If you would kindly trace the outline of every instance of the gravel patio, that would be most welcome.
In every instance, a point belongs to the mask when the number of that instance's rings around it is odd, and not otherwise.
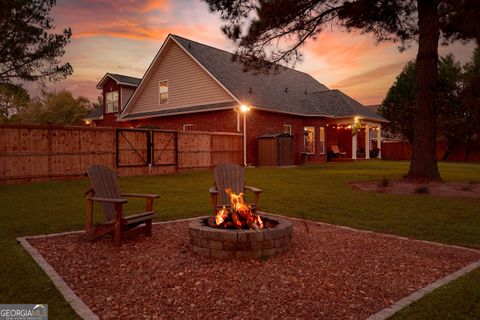
[[[456,247],[450,247],[392,236],[354,230],[330,225],[292,220],[294,227],[292,247],[288,252],[262,260],[219,260],[198,256],[188,250],[188,221],[183,221],[154,225],[152,238],[140,236],[125,242],[121,248],[114,247],[110,237],[91,243],[84,242],[78,233],[40,238],[31,238],[27,240],[39,252],[89,308],[102,319],[171,319],[175,318],[198,319],[284,319],[289,318],[364,319],[422,288],[480,259],[480,252]]]

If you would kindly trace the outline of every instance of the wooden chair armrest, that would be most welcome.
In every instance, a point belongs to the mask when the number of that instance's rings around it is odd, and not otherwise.
[[[152,211],[153,209],[153,203],[154,199],[159,198],[160,196],[156,194],[145,194],[127,193],[123,194],[122,192],[122,196],[126,197],[141,198],[145,199],[145,211]]]
[[[218,191],[216,187],[214,186],[209,189],[210,194],[218,194]]]
[[[245,186],[245,189],[247,189],[256,194],[262,193],[262,190],[261,189],[249,186]]]
[[[100,202],[106,202],[110,203],[119,204],[127,203],[129,201],[126,199],[112,199],[108,198],[92,197],[87,197],[88,201],[89,200]]]
[[[245,186],[244,188],[254,193],[255,194],[255,198],[254,203],[257,209],[258,209],[259,198],[262,191],[261,189],[249,186]]]
[[[148,198],[153,199],[161,197],[157,194],[146,194],[128,193],[122,193],[121,195],[124,197],[141,198]]]

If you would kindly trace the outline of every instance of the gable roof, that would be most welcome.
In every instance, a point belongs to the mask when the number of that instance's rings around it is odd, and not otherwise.
[[[269,111],[306,116],[345,117],[358,116],[378,121],[387,122],[384,118],[366,108],[360,103],[338,90],[332,90],[317,81],[309,74],[286,67],[280,67],[278,72],[260,73],[252,71],[245,72],[243,64],[239,61],[233,61],[233,54],[229,52],[206,45],[175,35],[169,35],[151,65],[154,65],[166,43],[171,40],[175,42],[236,100],[253,106],[258,109]],[[134,99],[130,100],[121,116],[122,118],[143,117],[139,114],[128,114],[129,105]],[[154,71],[150,66],[144,77],[148,79],[148,74]]]
[[[140,82],[141,82],[141,78],[139,78],[123,75],[118,74],[106,73],[104,76],[97,85],[96,88],[101,90],[103,86],[108,79],[112,79],[113,80],[118,84],[122,85],[126,85],[134,87],[137,87]]]

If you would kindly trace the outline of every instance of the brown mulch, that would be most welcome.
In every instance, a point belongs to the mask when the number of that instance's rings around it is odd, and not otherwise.
[[[266,260],[226,261],[197,256],[187,249],[188,236],[187,231],[188,222],[177,222],[154,226],[153,237],[147,238],[140,236],[126,242],[121,248],[116,248],[109,237],[93,243],[85,243],[78,234],[74,234],[28,240],[92,310],[103,319],[289,319],[293,318],[350,319],[363,319],[423,287],[479,259],[480,253],[459,248],[447,247],[378,234],[355,231],[328,225],[322,225],[308,222],[308,233],[305,224],[294,221],[293,246],[289,251]]]
[[[355,182],[350,185],[355,189],[372,192],[388,193],[400,195],[423,194],[428,194],[442,197],[465,198],[473,198],[480,199],[480,182],[473,181],[469,183],[449,182],[442,182],[436,181],[424,183],[401,180],[387,180],[386,182],[380,181],[375,181]],[[426,189],[426,192],[421,192]]]

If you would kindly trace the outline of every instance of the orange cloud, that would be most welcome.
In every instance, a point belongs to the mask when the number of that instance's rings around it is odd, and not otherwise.
[[[140,11],[143,12],[148,12],[156,10],[167,11],[171,9],[171,2],[168,0],[149,0],[145,2],[143,1],[139,1],[144,4],[140,7]]]
[[[385,78],[390,78],[399,74],[403,67],[405,66],[406,62],[397,63],[381,66],[362,73],[357,75],[351,76],[332,84],[332,87],[340,89],[345,88],[351,87],[355,87],[367,83],[375,81],[381,81]]]
[[[68,26],[72,28],[73,38],[80,38],[98,36],[102,35],[116,37],[131,39],[159,39],[165,37],[165,32],[161,32],[165,27],[166,23],[162,21],[162,16],[169,14],[172,8],[170,0],[150,0],[146,1],[136,0],[104,0],[98,1],[86,0],[76,1],[69,0],[57,6],[54,11],[56,22],[60,25]]]
[[[372,54],[381,54],[383,49],[392,47],[394,44],[388,43],[376,44],[373,38],[368,35],[362,35],[355,32],[329,31],[327,30],[320,33],[315,40],[311,40],[307,42],[305,49],[314,56],[323,60],[327,65],[334,66],[340,66],[343,68],[354,68],[362,65],[362,60],[369,57]]]
[[[396,77],[405,65],[407,62],[399,62],[374,68],[359,74],[354,75],[343,79],[331,85],[332,88],[339,89],[366,105],[371,104],[379,104],[385,97],[386,93],[393,83]]]

